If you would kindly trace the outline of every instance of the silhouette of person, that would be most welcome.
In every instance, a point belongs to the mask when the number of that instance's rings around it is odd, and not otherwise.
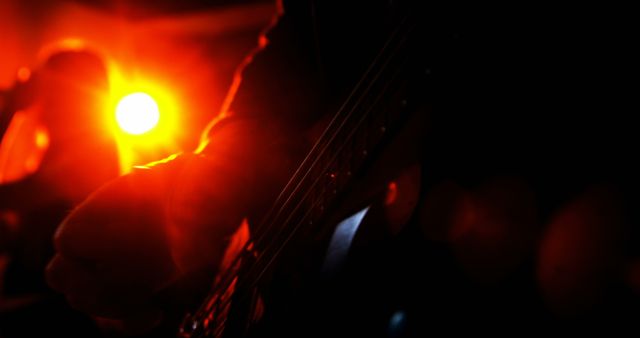
[[[55,315],[46,316],[48,321],[58,322],[49,327],[53,330],[73,318],[81,328],[83,322],[65,306],[59,305],[44,279],[44,268],[53,255],[53,247],[51,239],[58,224],[70,210],[91,192],[108,180],[119,176],[118,155],[114,139],[103,114],[109,88],[106,69],[103,62],[97,54],[87,50],[57,50],[35,69],[26,83],[21,84],[20,100],[25,101],[18,106],[38,128],[24,134],[35,137],[42,155],[37,169],[22,178],[0,185],[0,212],[11,217],[2,219],[2,248],[9,260],[4,276],[3,300],[31,299],[10,312],[10,321],[3,324],[8,335],[13,334],[12,328],[20,327],[15,332],[24,332],[25,319],[34,315],[33,311],[53,311]]]
[[[109,182],[96,191],[65,219],[55,236],[56,255],[48,267],[48,280],[75,307],[99,316],[121,320],[128,326],[148,326],[156,322],[163,312],[154,301],[158,293],[193,271],[218,269],[227,242],[244,218],[265,209],[291,173],[312,138],[315,128],[323,123],[331,101],[345,97],[384,43],[388,17],[410,1],[283,1],[277,21],[261,39],[259,48],[242,68],[242,82],[236,82],[219,118],[206,129],[201,147],[193,153],[182,154]],[[630,176],[628,156],[612,156],[603,149],[629,149],[631,143],[612,130],[625,130],[624,117],[616,111],[603,122],[586,116],[610,104],[611,90],[601,86],[613,79],[607,71],[586,76],[583,71],[594,58],[581,59],[592,44],[607,45],[601,40],[586,42],[587,33],[572,37],[575,49],[563,41],[572,33],[563,23],[569,17],[571,23],[586,28],[580,20],[560,14],[533,11],[504,16],[489,9],[433,7],[412,11],[429,25],[424,42],[426,66],[415,70],[431,79],[430,91],[422,96],[429,101],[429,132],[423,156],[426,190],[445,180],[454,180],[462,192],[434,209],[449,210],[453,214],[436,220],[425,216],[426,232],[441,219],[454,260],[482,282],[503,281],[526,262],[538,259],[535,253],[545,225],[562,206],[601,178],[621,187]],[[507,307],[473,313],[484,304],[473,297],[456,297],[457,285],[468,285],[467,291],[482,289],[476,280],[459,282],[455,276],[445,286],[442,309],[468,309],[462,315],[466,319],[482,318],[495,328],[502,315],[513,315]],[[548,294],[555,294],[548,261],[559,257],[549,252],[562,251],[563,236],[551,235],[541,255],[541,280]],[[579,211],[577,221],[566,215],[553,224],[592,224],[584,220],[590,213]],[[522,319],[534,322],[549,315],[542,310]],[[539,307],[537,291],[526,290],[535,305]],[[606,216],[595,220],[598,229],[606,228]],[[500,300],[513,306],[513,298],[506,292]],[[595,141],[589,137],[599,131],[608,135]],[[450,316],[441,323],[451,323],[460,317]],[[527,285],[535,285],[535,268]],[[566,249],[578,255],[584,253],[583,249]],[[516,176],[515,181],[493,179]],[[587,199],[597,205],[603,198]],[[457,306],[445,303],[458,298]],[[608,271],[609,263],[596,272]],[[458,266],[449,266],[449,272],[458,270]]]

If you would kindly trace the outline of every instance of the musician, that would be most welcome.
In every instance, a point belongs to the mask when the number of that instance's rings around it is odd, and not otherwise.
[[[103,183],[118,176],[119,170],[115,141],[105,125],[101,107],[108,93],[107,73],[102,60],[93,52],[86,50],[71,50],[55,49],[31,73],[30,77],[17,84],[9,97],[11,104],[6,108],[20,111],[15,119],[23,122],[19,134],[13,133],[11,139],[5,138],[4,157],[17,165],[32,148],[25,147],[11,150],[10,145],[35,141],[35,153],[41,157],[31,155],[31,172],[21,177],[0,185],[0,237],[0,252],[8,257],[8,264],[2,274],[0,302],[4,303],[1,326],[8,331],[4,334],[11,335],[16,331],[31,332],[20,326],[45,312],[53,311],[54,315],[48,314],[40,326],[30,326],[30,328],[43,328],[56,320],[61,325],[71,317],[77,328],[86,327],[71,310],[56,298],[45,282],[44,269],[53,255],[52,237],[59,223],[72,208]],[[55,327],[49,327],[50,332],[55,332]],[[5,312],[11,314],[4,319]],[[83,334],[87,331],[74,331]]]
[[[260,39],[260,46],[244,63],[218,119],[207,126],[200,149],[136,170],[101,187],[69,215],[61,225],[54,239],[57,252],[48,269],[49,282],[74,306],[97,316],[120,320],[129,328],[150,327],[163,316],[156,297],[183,277],[201,270],[216,271],[227,243],[242,220],[260,212],[272,201],[329,117],[325,115],[333,99],[345,97],[382,46],[385,27],[385,15],[407,4],[393,1],[286,1],[278,7],[278,19]],[[592,172],[578,178],[571,175],[579,170],[594,170],[589,156],[576,152],[571,161],[560,155],[571,146],[565,137],[588,141],[586,134],[569,129],[577,117],[574,109],[562,110],[552,104],[563,84],[578,85],[583,75],[576,67],[545,55],[557,50],[559,58],[575,56],[555,35],[538,29],[532,13],[497,18],[494,13],[434,8],[424,11],[426,20],[433,20],[434,39],[424,41],[434,65],[415,71],[434,76],[432,126],[424,162],[429,164],[429,188],[448,179],[456,182],[454,191],[424,200],[426,210],[434,199],[453,215],[444,215],[442,240],[454,247],[460,264],[476,267],[500,270],[485,280],[482,272],[477,283],[491,282],[536,259],[537,245],[547,229],[562,228],[571,223],[577,228],[604,228],[605,216],[590,223],[583,220],[593,215],[622,214],[617,208],[599,207],[610,190],[585,190],[590,197],[580,197],[585,188],[594,183]],[[603,261],[593,273],[599,275],[620,263],[620,258],[608,251],[619,238],[616,234],[604,247]],[[543,284],[552,295],[556,290],[545,269],[551,264],[541,267]],[[560,303],[580,308],[583,293]],[[571,90],[560,101],[565,104],[585,95]],[[607,282],[597,283],[586,295],[600,293]],[[547,247],[543,248],[541,262],[558,257],[548,253]],[[493,178],[518,176],[515,185]],[[493,264],[493,259],[516,257],[506,263]],[[426,217],[425,233],[431,234],[431,217]],[[571,184],[550,187],[548,182],[563,182],[566,178]],[[568,248],[571,254],[580,255],[583,248]],[[585,119],[586,131],[597,125]],[[519,226],[526,226],[526,235],[522,235]],[[446,194],[455,196],[447,203]],[[552,20],[553,29],[561,26]],[[583,243],[597,240],[592,236]]]

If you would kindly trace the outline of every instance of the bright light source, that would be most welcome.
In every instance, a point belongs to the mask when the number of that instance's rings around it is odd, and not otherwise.
[[[154,128],[157,124],[159,120],[159,109],[157,104],[152,97],[147,94],[140,92],[136,93],[130,94],[120,100],[116,108],[116,119],[121,129],[130,134],[137,135],[142,134]]]

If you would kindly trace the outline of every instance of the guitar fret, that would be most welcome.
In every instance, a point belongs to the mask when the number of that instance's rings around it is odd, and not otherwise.
[[[246,270],[238,268],[244,259],[239,259],[207,302],[191,319],[194,327],[187,326],[181,334],[185,337],[223,337],[227,324],[233,332],[237,318],[231,318],[228,323],[228,315],[236,309],[237,300],[234,293],[237,286],[245,291],[255,292],[255,287],[282,249],[293,236],[305,236],[319,227],[319,222],[339,194],[346,189],[352,178],[356,176],[370,154],[380,142],[389,127],[403,109],[390,109],[403,85],[399,85],[396,76],[400,73],[388,73],[387,64],[393,62],[398,63],[403,61],[391,56],[385,55],[377,66],[362,78],[364,83],[371,82],[358,89],[336,116],[335,122],[330,125],[321,142],[312,151],[283,193],[285,197],[277,199],[272,213],[268,214],[261,229],[263,233],[254,235],[255,250],[251,255],[258,253],[252,260],[254,265]],[[392,96],[387,93],[390,88],[394,91]],[[381,105],[380,99],[384,96],[384,100]],[[237,276],[242,271],[242,278]]]

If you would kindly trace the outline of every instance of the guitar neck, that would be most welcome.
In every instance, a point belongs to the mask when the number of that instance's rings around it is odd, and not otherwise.
[[[360,176],[377,151],[381,143],[397,129],[399,122],[405,119],[408,110],[406,97],[410,83],[408,74],[413,64],[411,57],[403,51],[407,49],[408,35],[413,28],[407,24],[394,33],[399,36],[391,39],[357,86],[341,107],[264,218],[257,226],[252,239],[228,270],[217,281],[215,287],[199,310],[187,319],[180,332],[182,337],[217,337],[243,334],[235,329],[230,335],[228,319],[234,309],[230,302],[250,304],[256,288],[271,272],[277,260],[288,245],[322,232],[321,221],[351,183]],[[236,307],[235,312],[245,312],[245,317],[249,316],[250,309]]]

